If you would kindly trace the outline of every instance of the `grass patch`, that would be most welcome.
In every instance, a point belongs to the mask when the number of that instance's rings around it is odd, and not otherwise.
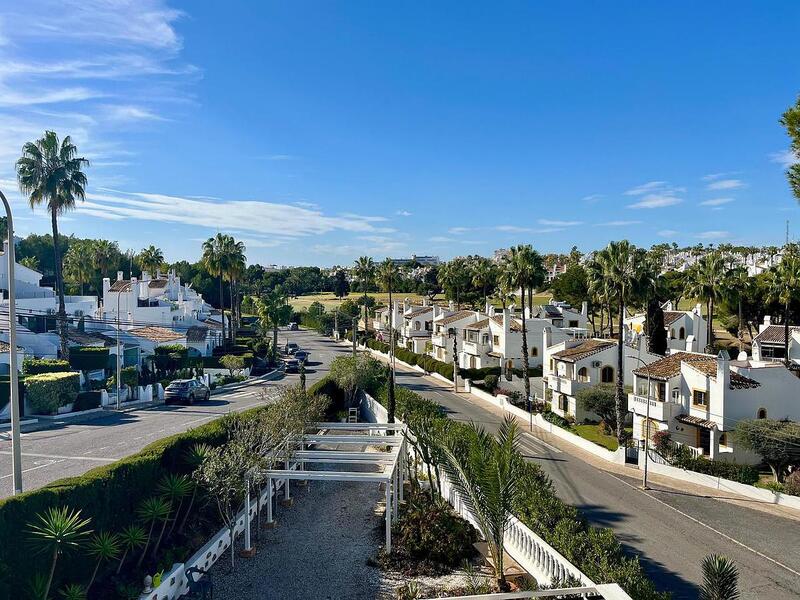
[[[579,425],[574,425],[570,428],[574,433],[587,440],[604,447],[612,452],[617,450],[619,446],[618,441],[614,435],[607,435],[600,432],[596,424],[583,424]]]
[[[340,305],[343,299],[337,298],[333,293],[328,292],[305,295],[290,299],[290,305],[298,312],[307,309],[313,302],[320,302],[325,308],[326,312],[330,311]],[[393,300],[397,301],[401,301],[408,298],[411,303],[421,304],[423,297],[417,294],[409,293],[393,293]],[[377,304],[388,305],[388,293],[382,292],[374,292],[366,294],[376,299]],[[356,292],[352,292],[346,297],[356,302],[364,294]]]

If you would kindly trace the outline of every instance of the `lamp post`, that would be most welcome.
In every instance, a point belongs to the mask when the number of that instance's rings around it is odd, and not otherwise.
[[[650,439],[650,409],[651,387],[651,379],[649,366],[644,360],[637,356],[629,355],[628,357],[639,361],[643,366],[647,374],[646,416],[646,438],[644,441],[644,458],[643,481],[642,486],[645,490],[649,489],[648,484],[648,466],[649,454],[648,454]]]
[[[453,373],[454,393],[458,393],[458,365],[457,342],[457,330],[453,328],[447,333],[453,340]]]
[[[22,493],[22,483],[20,423],[20,416],[17,361],[16,331],[15,280],[14,270],[15,264],[15,253],[12,212],[9,204],[4,194],[0,190],[0,196],[7,215],[7,229],[8,243],[7,256],[8,266],[7,270],[9,301],[9,330],[10,402],[12,441],[12,456],[13,490],[14,495]]]
[[[122,292],[131,288],[133,282],[129,282],[123,285],[117,293],[117,311],[116,315],[117,319],[116,346],[117,346],[116,361],[116,407],[118,411],[121,406],[121,400],[120,396],[121,390],[121,367],[120,344],[120,301]]]
[[[352,353],[355,358],[357,351],[357,331],[358,317],[353,317],[352,322]]]

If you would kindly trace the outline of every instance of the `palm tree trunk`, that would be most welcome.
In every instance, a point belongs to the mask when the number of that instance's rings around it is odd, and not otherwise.
[[[220,303],[222,319],[222,335],[223,347],[225,346],[226,338],[225,315],[223,284],[222,276],[220,273],[219,278],[219,289]]]
[[[393,315],[392,292],[391,281],[388,287],[389,311],[389,336],[390,354],[389,358],[390,362],[389,375],[388,400],[388,405],[387,409],[388,415],[388,422],[395,423],[395,413],[396,409],[395,400],[395,396],[394,365],[392,359],[394,354],[393,331]]]
[[[787,369],[788,369],[790,365],[789,354],[789,302],[786,301],[784,311],[784,349],[785,355],[784,362]]]
[[[619,334],[618,338],[617,357],[617,368],[615,398],[615,404],[617,421],[616,426],[616,433],[618,441],[622,444],[624,440],[624,422],[626,414],[626,403],[624,397],[624,360],[623,353],[624,345],[623,334],[624,304],[623,300],[624,294],[624,289],[622,296],[619,300],[618,327]]]
[[[136,564],[137,569],[140,568],[148,549],[149,543],[152,536],[152,532],[155,524],[155,520],[150,522],[150,527],[148,533],[147,540],[140,556]]]
[[[530,413],[530,390],[529,367],[528,352],[527,333],[525,315],[525,290],[522,289],[521,297],[522,315],[522,353],[523,375],[526,405]]]
[[[708,338],[709,342],[708,343],[712,353],[713,352],[714,346],[714,332],[713,328],[714,308],[714,301],[711,297],[709,304],[709,320],[708,324],[709,330]]]
[[[178,528],[179,534],[185,526],[187,520],[193,506],[195,500],[197,489],[197,485],[194,485],[191,498],[180,524]]]
[[[51,217],[52,233],[54,248],[54,267],[56,290],[58,297],[58,325],[62,358],[68,359],[68,349],[66,323],[66,317],[63,280],[62,261],[61,252],[59,244],[59,235],[56,211],[51,211]]]
[[[44,596],[45,599],[49,597],[49,592],[52,582],[57,561],[58,555],[58,547],[55,547],[53,551],[52,560],[48,578]]]
[[[273,333],[272,356],[271,360],[273,368],[276,366],[276,358],[278,335],[278,330],[277,319],[273,323]]]
[[[231,329],[231,338],[234,345],[236,344],[236,333],[237,325],[234,290],[235,286],[235,281],[231,279],[229,287],[229,294],[231,310],[231,317],[232,321],[230,331]]]
[[[739,296],[738,309],[738,326],[739,348],[739,352],[743,351],[743,340],[744,336],[743,317],[743,306],[741,292]]]
[[[92,575],[87,585],[86,586],[86,590],[88,593],[88,591],[91,587],[96,577],[101,561],[99,558],[96,564],[92,573]]]
[[[128,549],[127,546],[121,557],[116,570],[116,574],[120,574],[122,566],[128,553]]]

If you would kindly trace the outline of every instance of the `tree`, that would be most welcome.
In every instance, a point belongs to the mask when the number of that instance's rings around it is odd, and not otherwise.
[[[169,510],[169,514],[172,514],[172,509],[176,502],[178,503],[173,519],[173,524],[170,529],[172,531],[184,500],[191,493],[193,485],[191,480],[188,476],[171,473],[167,473],[160,481],[157,488],[157,492],[168,502]],[[152,551],[152,557],[155,560],[166,529],[167,520],[165,520],[162,525],[161,531]]]
[[[373,259],[367,256],[362,256],[355,261],[354,274],[361,284],[363,294],[364,318],[364,324],[365,332],[369,333],[368,316],[368,300],[367,291],[374,281],[376,268]]]
[[[223,344],[226,339],[225,310],[225,304],[223,290],[223,279],[228,269],[227,257],[225,254],[225,248],[227,244],[226,236],[220,233],[215,236],[208,239],[203,243],[202,248],[203,252],[201,262],[210,275],[218,278],[219,290],[219,301],[222,317],[222,332]]]
[[[488,303],[489,291],[493,289],[496,285],[497,277],[497,268],[491,260],[483,257],[478,257],[472,267],[472,275],[471,284],[482,290],[484,307]]]
[[[51,218],[56,290],[58,297],[58,318],[61,354],[65,359],[68,355],[67,330],[61,252],[59,243],[58,216],[73,208],[78,200],[84,200],[87,178],[82,169],[90,163],[86,159],[77,156],[77,148],[68,135],[60,142],[56,133],[52,131],[45,131],[44,136],[34,142],[27,142],[22,149],[22,155],[16,163],[17,178],[21,192],[28,196],[31,208],[44,204]]]
[[[261,328],[265,331],[271,330],[273,334],[273,338],[271,346],[271,364],[274,366],[277,362],[277,352],[278,330],[279,326],[288,324],[292,314],[292,308],[287,302],[287,298],[280,286],[276,286],[271,292],[255,301],[256,313],[259,317]]]
[[[228,369],[231,377],[233,377],[236,371],[244,368],[245,362],[243,357],[235,355],[228,354],[221,357],[219,361],[222,367]]]
[[[735,429],[735,439],[746,448],[760,455],[765,463],[770,467],[776,482],[781,483],[788,471],[789,466],[800,464],[800,423],[767,419],[740,420]]]
[[[94,273],[94,262],[91,250],[91,243],[82,239],[81,241],[72,243],[69,248],[64,257],[64,275],[66,279],[79,285],[80,291],[80,295],[84,295],[84,285],[92,280]]]
[[[665,355],[668,345],[667,333],[665,325],[664,314],[660,300],[656,297],[651,297],[648,302],[645,322],[646,328],[646,334],[648,338],[648,351],[654,354]]]
[[[513,514],[513,510],[521,499],[524,461],[518,449],[517,426],[514,416],[507,415],[501,424],[496,438],[474,423],[470,425],[466,448],[456,435],[447,436],[442,447],[444,459],[442,467],[464,503],[475,518],[479,529],[489,546],[498,587],[502,592],[509,589],[504,572],[504,546],[505,534]]]
[[[50,568],[44,591],[43,597],[47,599],[51,587],[57,561],[59,556],[80,547],[91,532],[88,528],[91,519],[81,519],[81,511],[65,507],[50,507],[43,513],[38,514],[36,520],[28,525],[32,542],[39,553],[49,553],[51,557]]]
[[[333,290],[334,295],[338,298],[345,298],[349,294],[350,288],[346,273],[343,269],[338,269],[334,275]]]
[[[107,277],[112,266],[121,256],[117,243],[102,239],[92,241],[94,267],[99,271],[101,277]],[[129,277],[133,275],[129,272]]]
[[[699,600],[737,600],[740,596],[738,585],[738,570],[733,561],[726,557],[712,554],[705,557],[702,563],[703,581],[699,595]]]
[[[357,406],[358,393],[378,386],[379,382],[385,379],[385,370],[381,363],[367,354],[361,353],[356,355],[338,356],[332,361],[330,367],[330,377],[345,394],[345,407]]]
[[[580,307],[582,302],[589,299],[589,288],[586,269],[578,263],[569,265],[565,272],[555,277],[550,285],[550,290],[555,298],[559,300],[564,301],[575,307]]]
[[[740,353],[743,349],[744,343],[744,329],[745,325],[744,310],[745,300],[751,291],[752,281],[745,267],[735,267],[726,274],[723,283],[723,297],[727,304],[735,306],[737,314],[737,336]]]
[[[800,201],[800,96],[794,106],[790,107],[782,116],[780,123],[785,127],[790,139],[790,149],[792,155],[796,159],[794,163],[789,166],[786,174],[792,191],[795,197]]]
[[[596,414],[611,428],[616,431],[617,421],[617,416],[615,398],[615,387],[610,384],[598,384],[591,387],[584,388],[578,391],[576,395],[576,399],[579,405],[586,411]]]
[[[151,497],[142,501],[137,509],[137,517],[148,526],[147,538],[141,554],[136,564],[137,569],[141,567],[150,544],[156,523],[160,522],[165,523],[169,520],[171,509],[170,504],[162,498],[158,497]]]
[[[115,533],[104,531],[100,531],[90,539],[87,548],[89,555],[94,557],[97,561],[94,568],[89,582],[85,589],[90,589],[95,580],[99,569],[102,563],[114,560],[119,555],[121,548],[121,542],[119,537]]]
[[[603,277],[607,286],[605,292],[611,302],[612,297],[616,302],[618,323],[617,364],[615,400],[617,414],[616,425],[616,432],[619,443],[623,443],[625,438],[624,422],[627,411],[627,400],[624,389],[624,333],[623,324],[626,305],[634,300],[643,288],[642,279],[645,268],[643,252],[625,240],[617,242],[611,241],[608,246],[597,253],[597,260]]]
[[[396,280],[399,274],[396,266],[392,260],[387,258],[380,265],[377,273],[379,281],[384,289],[388,292],[389,314],[389,326],[390,332],[389,336],[390,366],[388,370],[388,404],[387,408],[388,416],[388,422],[394,423],[396,406],[395,399],[394,362],[391,358],[394,354],[395,349],[394,330],[394,315],[395,313],[392,296],[393,288]]]
[[[770,271],[770,298],[778,302],[783,306],[784,312],[783,322],[784,330],[784,359],[786,367],[790,366],[789,348],[790,334],[789,336],[790,304],[800,293],[800,259],[794,251],[794,247],[790,245],[782,261]]]
[[[713,351],[713,324],[715,303],[722,298],[723,290],[723,282],[725,274],[723,256],[717,251],[712,251],[702,256],[690,269],[687,276],[685,295],[697,299],[706,303],[707,324],[707,351]]]
[[[130,525],[123,529],[119,536],[120,543],[122,551],[122,555],[118,564],[116,571],[118,575],[121,571],[122,567],[127,556],[138,548],[142,548],[147,542],[147,533],[140,525]]]
[[[19,259],[19,264],[35,271],[39,271],[41,267],[38,258],[34,256],[23,257],[20,261]]]
[[[153,245],[151,245],[139,252],[138,259],[143,270],[147,270],[154,279],[164,262],[164,256],[162,250]]]
[[[226,258],[226,263],[224,277],[229,283],[230,302],[232,318],[231,337],[234,344],[236,343],[236,331],[240,323],[240,309],[238,299],[238,282],[244,274],[246,267],[246,259],[245,252],[246,248],[243,242],[237,241],[232,236],[225,236],[225,242],[224,251]]]
[[[461,308],[462,293],[471,284],[471,275],[469,266],[464,258],[458,257],[453,259],[439,268],[438,277],[447,297],[455,301],[457,309]]]

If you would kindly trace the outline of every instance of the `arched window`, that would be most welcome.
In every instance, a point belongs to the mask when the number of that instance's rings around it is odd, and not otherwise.
[[[650,424],[649,428],[650,436],[651,443],[654,435],[659,431],[659,429],[657,422],[651,419],[649,422]],[[648,419],[642,419],[641,426],[641,439],[647,439],[648,425]]]
[[[757,412],[757,419],[766,419],[767,417],[767,410],[764,408],[759,408]]]
[[[589,378],[588,371],[586,367],[583,367],[579,369],[578,374],[578,380],[582,382],[588,382]]]
[[[670,338],[675,338],[675,329],[673,328],[671,328],[670,333]]]
[[[538,355],[538,348],[534,346],[531,349],[530,355],[533,357],[537,357]]]
[[[601,373],[601,383],[614,383],[614,368],[608,365],[607,365],[602,368]]]
[[[683,340],[686,336],[685,329],[684,327],[680,327],[679,332],[679,339]]]

